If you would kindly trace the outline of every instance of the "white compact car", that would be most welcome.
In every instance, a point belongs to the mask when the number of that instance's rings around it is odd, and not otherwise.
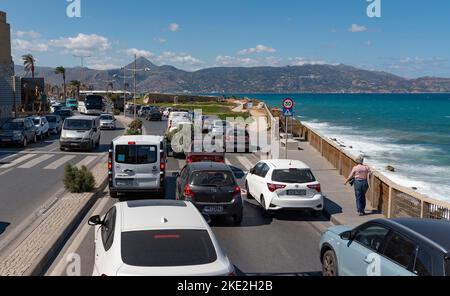
[[[264,213],[268,211],[274,211],[282,209],[308,209],[313,211],[314,215],[320,215],[323,210],[324,202],[320,184],[315,178],[309,167],[301,161],[293,160],[267,160],[259,162],[247,175],[246,182],[247,198],[253,198],[260,203]]]
[[[47,117],[34,116],[36,117],[32,117],[33,122],[36,128],[36,136],[42,140],[46,137],[48,138],[50,136],[49,129],[49,123],[46,118]]]
[[[192,203],[188,202],[171,200],[139,200],[119,203],[113,206],[103,218],[97,216],[91,217],[88,224],[95,227],[95,260],[93,276],[222,276],[235,275],[234,267],[221,249],[212,231],[205,220]]]

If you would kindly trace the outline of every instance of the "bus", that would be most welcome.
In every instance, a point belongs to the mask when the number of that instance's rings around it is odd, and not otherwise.
[[[79,105],[78,110],[81,114],[90,115],[100,115],[105,112],[105,108],[104,99],[102,96],[98,95],[88,95],[84,100],[79,102]]]

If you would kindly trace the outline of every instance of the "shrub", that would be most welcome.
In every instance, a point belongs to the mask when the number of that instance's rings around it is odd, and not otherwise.
[[[129,124],[129,129],[134,130],[138,130],[142,129],[143,123],[141,120],[137,119],[133,121]]]
[[[137,135],[142,135],[142,130],[129,129],[126,131],[126,135],[130,136]]]
[[[122,112],[118,109],[114,109],[113,112],[113,113],[115,116],[119,116],[121,113]]]
[[[84,166],[80,169],[71,165],[67,165],[65,169],[64,182],[65,187],[69,192],[74,193],[79,193],[92,192],[95,187],[95,180],[91,172]]]

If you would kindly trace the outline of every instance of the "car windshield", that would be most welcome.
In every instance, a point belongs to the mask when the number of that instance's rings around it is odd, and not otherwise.
[[[99,119],[104,120],[110,121],[113,120],[113,117],[109,115],[105,115],[101,116],[102,117]]]
[[[232,186],[236,185],[236,184],[231,172],[223,171],[200,171],[194,172],[191,176],[190,180],[191,180],[190,184],[194,186],[200,186],[209,187],[211,186],[215,187]]]
[[[39,118],[33,118],[33,122],[35,125],[39,125],[41,123],[41,119]]]
[[[48,122],[52,123],[56,123],[57,119],[56,121],[56,117],[52,116],[48,116],[46,117],[48,121]]]
[[[3,130],[23,130],[24,127],[24,123],[22,122],[7,122],[0,128]]]
[[[151,164],[157,162],[158,155],[156,146],[146,145],[117,145],[115,153],[115,159],[117,163],[132,164]]]
[[[272,181],[276,182],[285,183],[308,183],[315,182],[316,180],[314,176],[310,170],[308,169],[285,169],[283,170],[275,170],[273,173],[272,177]]]
[[[144,231],[123,232],[121,236],[121,249],[122,261],[126,264],[131,266],[146,267],[165,267],[186,266],[203,265],[212,263],[217,260],[217,255],[209,234],[206,230],[150,230]]]
[[[91,129],[92,127],[92,120],[72,119],[68,119],[70,120],[66,120],[64,124],[64,129],[67,130],[81,130],[86,131]]]

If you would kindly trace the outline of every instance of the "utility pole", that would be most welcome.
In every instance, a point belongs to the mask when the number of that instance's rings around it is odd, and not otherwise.
[[[123,88],[124,90],[124,107],[123,105],[124,111],[124,116],[126,116],[126,112],[125,108],[126,104],[126,94],[127,96],[126,91],[126,67],[123,67],[124,73],[124,78],[123,76],[124,80]]]

